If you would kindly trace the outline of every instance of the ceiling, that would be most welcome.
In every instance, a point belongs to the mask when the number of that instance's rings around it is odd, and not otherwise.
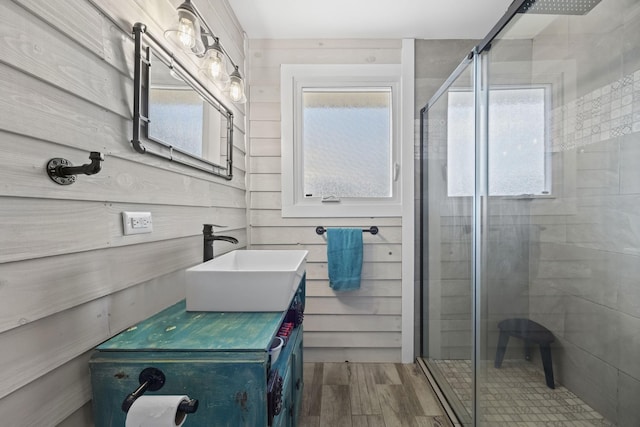
[[[312,0],[228,0],[249,39],[301,39],[354,38],[378,39],[397,38],[440,39],[482,39],[506,11],[512,0]]]

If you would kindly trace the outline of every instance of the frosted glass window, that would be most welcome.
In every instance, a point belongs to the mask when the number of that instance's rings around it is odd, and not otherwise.
[[[400,111],[402,88],[401,83],[402,67],[398,64],[283,64],[281,68],[281,99],[282,217],[349,217],[398,216],[402,214],[401,143]]]
[[[534,87],[532,88],[492,88],[489,94],[488,150],[489,154],[489,195],[549,195],[549,159],[546,148],[546,87]],[[475,145],[474,138],[474,100],[472,91],[453,91],[448,93],[448,121],[447,125],[448,145],[447,153],[448,165],[447,172],[449,196],[469,196],[473,194]]]
[[[358,90],[304,89],[302,93],[302,121],[303,191],[305,197],[338,197],[373,198],[392,197],[391,170],[392,157],[391,134],[391,89],[384,90]]]

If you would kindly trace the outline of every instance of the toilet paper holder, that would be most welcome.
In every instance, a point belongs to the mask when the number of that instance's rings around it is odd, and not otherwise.
[[[122,404],[122,410],[127,414],[136,399],[143,395],[147,390],[152,391],[156,391],[160,389],[164,386],[166,379],[165,374],[159,369],[152,367],[148,367],[141,371],[139,375],[139,380],[140,386],[125,398]],[[178,411],[188,414],[191,414],[196,412],[199,403],[197,399],[190,399],[181,403],[178,408]]]

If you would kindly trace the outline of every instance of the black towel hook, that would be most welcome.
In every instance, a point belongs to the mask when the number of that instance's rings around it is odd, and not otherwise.
[[[98,173],[101,169],[101,162],[104,161],[104,154],[99,152],[90,152],[89,158],[91,163],[80,166],[73,166],[69,160],[62,158],[51,158],[47,164],[46,169],[49,176],[55,183],[62,185],[68,185],[72,184],[77,180],[75,175],[79,174],[92,175]]]

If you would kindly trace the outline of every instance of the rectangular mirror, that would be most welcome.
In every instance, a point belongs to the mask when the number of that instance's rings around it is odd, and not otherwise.
[[[135,24],[134,31],[136,38],[136,58],[134,106],[134,136],[132,143],[137,152],[151,154],[214,174],[228,179],[232,179],[232,160],[233,114],[206,87],[203,82],[181,65],[168,50],[147,32],[143,24]]]

